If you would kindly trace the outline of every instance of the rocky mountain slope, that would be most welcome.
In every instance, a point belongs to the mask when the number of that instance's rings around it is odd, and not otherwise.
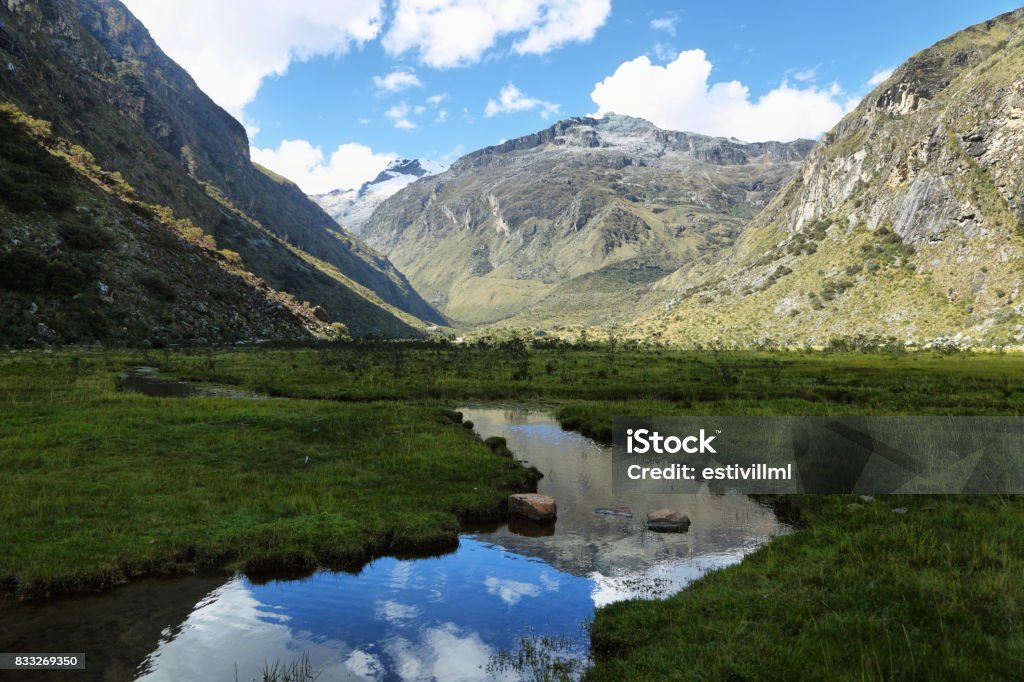
[[[424,302],[387,259],[345,233],[293,184],[250,163],[245,129],[199,90],[187,73],[163,54],[142,25],[117,0],[0,0],[0,98],[33,116],[53,123],[54,133],[92,153],[99,168],[120,174],[141,202],[168,208],[176,219],[189,220],[215,240],[218,246],[238,253],[245,268],[276,289],[323,307],[328,318],[347,324],[354,335],[405,335],[417,333],[420,318],[438,322],[442,318]]]
[[[123,343],[153,347],[182,340],[201,343],[281,339],[337,338],[346,335],[340,324],[328,325],[319,311],[298,304],[243,269],[237,253],[217,250],[211,238],[189,221],[174,219],[167,209],[139,202],[119,175],[101,170],[87,150],[53,134],[50,124],[30,117],[6,103],[0,109],[0,345],[21,347],[58,343]]]
[[[913,56],[817,144],[793,180],[753,222],[724,256],[710,255],[657,283],[660,306],[643,315],[633,333],[693,342],[770,342],[823,344],[845,336],[894,337],[900,342],[987,345],[1018,344],[1024,339],[1024,108],[1024,10],[1017,10],[956,34]]]
[[[362,228],[361,236],[393,261],[427,299],[458,324],[500,324],[548,327],[562,325],[606,326],[630,319],[652,283],[687,263],[730,247],[742,226],[783,187],[813,143],[806,141],[755,144],[659,129],[645,120],[609,115],[603,119],[575,118],[561,121],[546,130],[472,153],[456,161],[447,172],[417,181],[381,204]]]
[[[418,159],[398,159],[389,163],[387,167],[372,180],[366,182],[358,189],[338,189],[325,194],[311,195],[310,199],[314,201],[344,229],[355,234],[359,234],[363,226],[379,204],[419,178],[443,172],[447,167],[435,162]]]

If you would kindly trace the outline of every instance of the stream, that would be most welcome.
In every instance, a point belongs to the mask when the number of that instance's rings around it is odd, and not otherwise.
[[[322,680],[513,680],[531,676],[531,671],[509,665],[508,655],[527,641],[548,655],[584,664],[589,643],[585,627],[597,607],[628,598],[666,598],[709,570],[735,563],[786,528],[769,509],[740,494],[625,497],[612,495],[610,450],[576,433],[563,431],[549,412],[518,406],[460,406],[481,437],[504,436],[515,456],[543,472],[538,491],[556,497],[559,516],[553,527],[498,524],[464,528],[457,551],[437,557],[416,559],[378,558],[355,574],[321,570],[310,577],[257,583],[244,576],[141,580],[100,594],[13,605],[6,609],[1,640],[5,651],[41,651],[40,643],[63,642],[59,650],[85,652],[91,680],[257,680],[265,663],[290,662],[305,655]],[[656,534],[643,528],[647,511],[664,507],[680,509],[693,520],[688,534]],[[26,679],[71,679],[73,672],[27,674]],[[594,511],[630,508],[631,517]]]

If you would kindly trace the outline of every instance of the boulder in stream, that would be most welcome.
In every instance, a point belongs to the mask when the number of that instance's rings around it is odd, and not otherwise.
[[[669,509],[660,509],[647,513],[647,528],[652,531],[669,533],[674,532],[686,532],[690,526],[691,522],[688,516],[680,512]]]
[[[529,493],[527,494],[514,494],[509,496],[508,502],[510,515],[537,521],[554,521],[557,516],[557,507],[555,498],[545,495]]]

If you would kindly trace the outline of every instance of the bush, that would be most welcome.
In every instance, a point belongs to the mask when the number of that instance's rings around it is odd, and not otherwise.
[[[46,285],[46,271],[49,263],[38,254],[24,250],[17,250],[0,255],[0,288],[23,292],[33,292],[41,290]]]
[[[82,216],[76,216],[62,223],[58,228],[58,232],[64,242],[69,248],[84,251],[94,251],[110,246],[113,240],[111,234],[95,224],[91,216],[86,215]]]
[[[166,302],[174,301],[175,296],[173,288],[167,278],[163,273],[150,271],[142,274],[139,279],[140,284],[148,290],[155,297]]]

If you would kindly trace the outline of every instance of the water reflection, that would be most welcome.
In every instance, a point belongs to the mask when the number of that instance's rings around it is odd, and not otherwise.
[[[565,432],[549,413],[520,408],[469,407],[459,408],[481,436],[504,436],[513,453],[545,473],[537,491],[557,498],[559,516],[550,534],[521,533],[516,525],[487,528],[481,537],[521,554],[542,559],[557,569],[592,580],[595,606],[627,598],[659,598],[678,591],[708,570],[733,563],[784,529],[771,511],[741,494],[657,495],[615,495],[612,490],[611,450],[575,433]],[[685,512],[693,521],[688,533],[667,535],[648,532],[644,524],[648,510],[669,507]],[[633,516],[621,513],[627,507]]]
[[[236,664],[240,681],[257,678],[264,661],[291,661],[307,653],[314,669],[323,671],[320,679],[468,680],[509,678],[507,674],[495,675],[487,670],[488,661],[500,650],[513,648],[520,633],[534,633],[540,636],[574,635],[583,650],[585,642],[577,624],[592,609],[591,580],[558,572],[540,560],[524,558],[478,539],[466,538],[457,552],[439,558],[410,560],[377,559],[358,575],[321,572],[303,581],[286,581],[255,585],[240,575],[213,592],[193,611],[175,635],[164,639],[144,663],[145,672],[139,679],[148,682],[189,679],[234,679]],[[552,597],[556,595],[558,607],[552,609]]]
[[[555,496],[560,510],[557,522],[540,528],[498,524],[467,530],[457,551],[441,557],[409,560],[382,557],[356,575],[324,571],[304,579],[255,583],[240,575],[227,582],[196,578],[168,581],[144,581],[95,596],[83,596],[40,605],[17,605],[4,612],[18,625],[14,638],[0,637],[0,651],[60,649],[86,651],[90,679],[163,681],[182,680],[253,680],[266,662],[288,663],[306,654],[322,680],[455,680],[514,679],[513,671],[488,668],[498,651],[514,649],[521,635],[558,638],[580,657],[586,655],[587,639],[583,627],[596,607],[630,597],[655,598],[668,596],[711,569],[733,563],[773,535],[785,530],[769,511],[741,495],[619,497],[612,493],[610,451],[576,434],[563,432],[550,415],[525,409],[461,408],[482,436],[505,436],[512,451],[545,473],[538,491]],[[642,524],[649,509],[675,506],[693,519],[688,534],[662,535],[647,532]],[[620,509],[619,514],[594,514],[597,509]],[[60,672],[37,679],[65,679]],[[633,512],[630,519],[620,513],[626,506]]]

